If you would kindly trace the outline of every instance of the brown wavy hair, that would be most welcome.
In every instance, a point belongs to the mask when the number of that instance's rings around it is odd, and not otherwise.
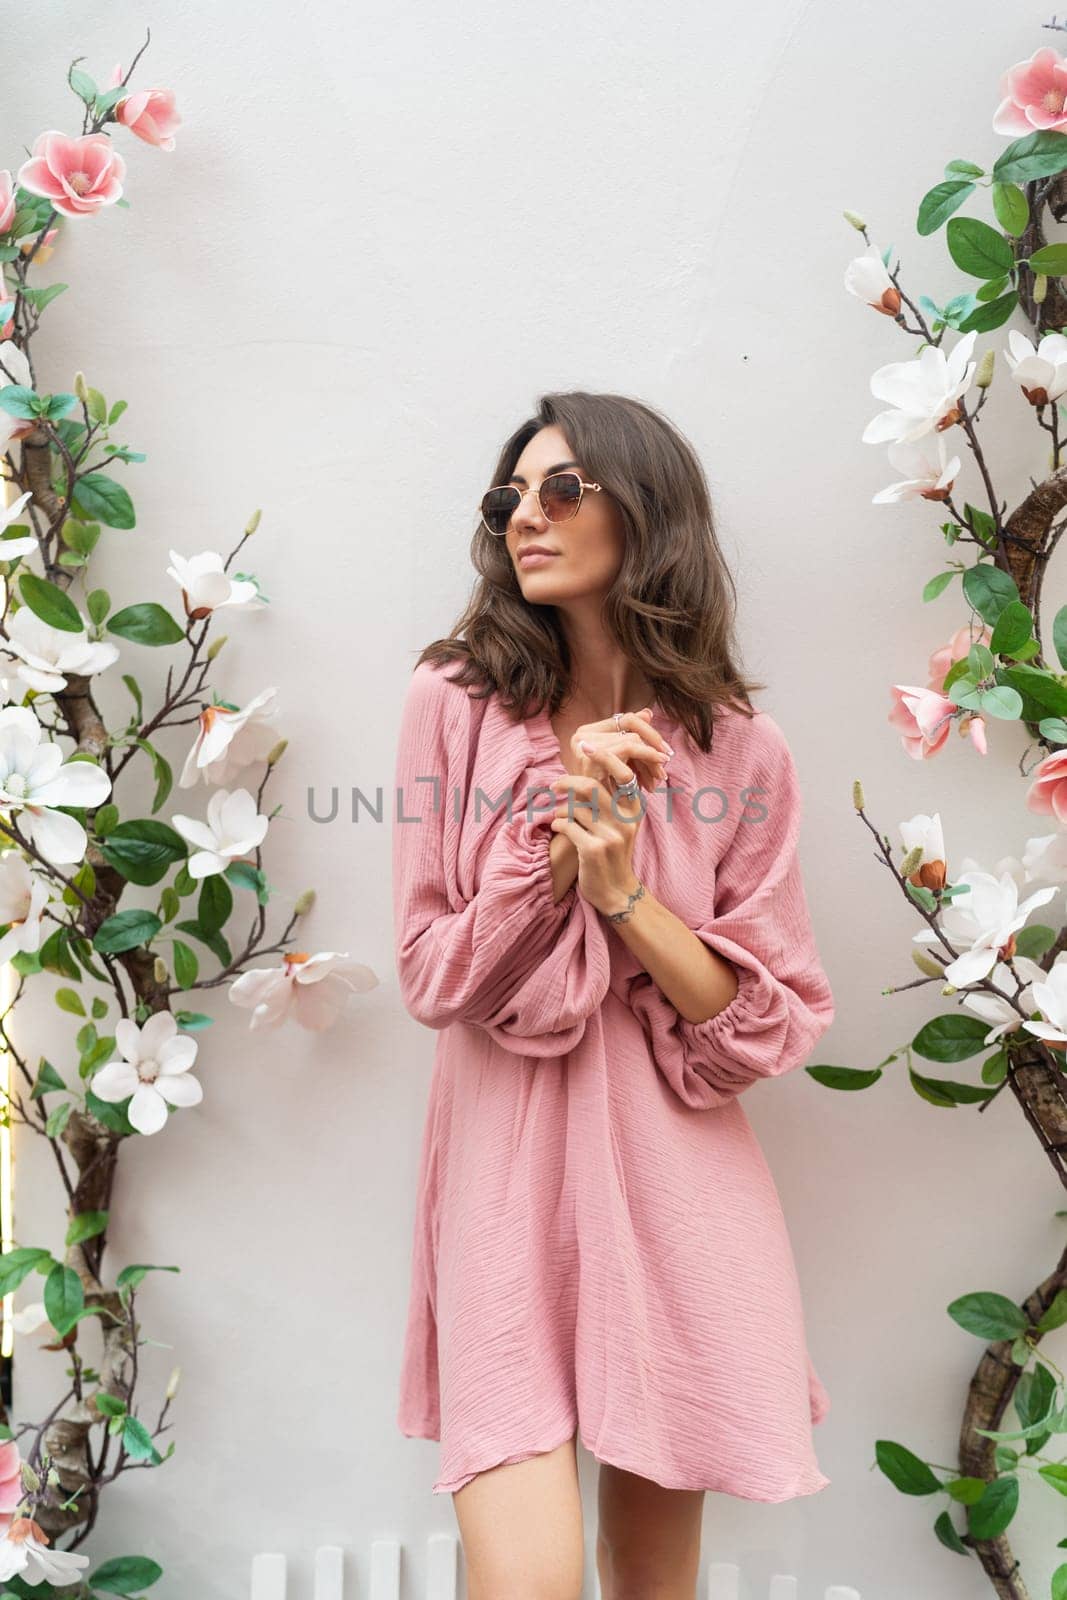
[[[543,427],[557,424],[584,470],[611,493],[620,510],[625,543],[622,564],[602,606],[605,629],[654,687],[656,701],[685,728],[703,751],[709,750],[719,709],[732,704],[749,717],[754,711],[749,695],[767,686],[743,676],[736,662],[736,590],[717,538],[709,488],[695,449],[663,414],[637,400],[617,394],[570,391],[542,395],[536,415],[523,422],[505,442],[488,484],[507,483],[527,442]],[[546,707],[552,716],[576,687],[557,608],[525,600],[503,538],[490,534],[479,519],[469,550],[478,578],[468,603],[449,635],[426,644],[416,661],[463,662],[449,680],[478,688],[477,699],[496,692],[505,710],[519,721]]]

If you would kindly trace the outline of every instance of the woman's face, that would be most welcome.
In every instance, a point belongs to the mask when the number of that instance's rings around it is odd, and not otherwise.
[[[609,590],[622,562],[624,539],[619,509],[607,491],[584,490],[578,513],[563,523],[551,522],[545,517],[536,492],[544,478],[559,470],[575,469],[586,484],[593,479],[584,462],[576,460],[564,434],[556,424],[542,428],[527,444],[516,463],[511,481],[520,490],[530,489],[515,512],[505,538],[523,596],[530,603],[555,605]],[[527,565],[521,559],[523,552],[536,545],[552,552],[551,559]]]

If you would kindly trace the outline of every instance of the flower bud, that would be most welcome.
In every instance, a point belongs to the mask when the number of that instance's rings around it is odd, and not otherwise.
[[[179,1386],[181,1373],[181,1366],[176,1366],[172,1371],[165,1392],[165,1398],[168,1400],[173,1399],[177,1392]]]
[[[283,738],[276,743],[267,754],[266,760],[267,766],[273,766],[280,758],[287,746],[288,742],[288,738]]]
[[[984,389],[990,386],[994,375],[995,357],[995,350],[991,346],[983,354],[979,361],[974,380],[977,387]]]
[[[84,403],[88,401],[88,388],[84,374],[81,370],[76,372],[73,382],[74,393],[80,402]]]
[[[166,963],[161,957],[156,956],[153,969],[155,981],[160,984],[164,984],[168,981],[169,973]]]
[[[302,893],[297,899],[294,904],[294,914],[298,916],[304,915],[309,911],[315,900],[315,891],[309,888]]]
[[[901,877],[908,878],[917,871],[923,859],[923,845],[916,845],[906,854],[900,866]]]
[[[40,1478],[28,1461],[20,1461],[20,1473],[23,1486],[30,1492],[34,1492],[40,1488]]]
[[[844,210],[842,214],[846,221],[848,221],[852,227],[861,232],[866,228],[866,224],[863,218],[856,213],[850,210]]]
[[[228,635],[222,635],[212,641],[206,652],[206,659],[211,662],[216,658],[227,640]]]
[[[1046,274],[1042,273],[1037,273],[1034,277],[1033,291],[1032,297],[1035,304],[1043,303],[1047,294],[1048,278]]]
[[[245,534],[249,535],[255,532],[258,527],[262,513],[259,508],[253,514],[245,528]]]
[[[944,969],[937,963],[916,947],[911,953],[913,962],[924,975],[931,977],[942,977]]]
[[[950,997],[957,992],[957,986],[947,982],[941,989],[940,992],[943,997]]]
[[[852,787],[852,798],[855,809],[860,811],[864,808],[865,800],[863,789],[860,780],[855,780]]]

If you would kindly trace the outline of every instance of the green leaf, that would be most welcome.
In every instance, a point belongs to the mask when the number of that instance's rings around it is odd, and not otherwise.
[[[85,1016],[86,1012],[81,996],[73,989],[62,987],[55,991],[54,998],[55,1002],[60,1009],[75,1015]]]
[[[1067,1323],[1067,1289],[1061,1288],[1035,1326],[1043,1334]]]
[[[876,1460],[878,1466],[900,1492],[913,1495],[926,1495],[939,1491],[942,1487],[940,1481],[927,1464],[901,1444],[886,1440],[877,1440],[876,1445]]]
[[[0,408],[9,414],[22,419],[33,420],[39,415],[40,399],[32,388],[17,384],[5,384],[0,391]]]
[[[137,1418],[127,1415],[124,1421],[122,1433],[122,1442],[127,1455],[134,1460],[149,1460],[158,1465],[162,1460],[145,1426]]]
[[[960,1478],[946,1482],[943,1486],[953,1500],[961,1504],[967,1505],[976,1503],[982,1496],[985,1490],[987,1480],[970,1476],[961,1476]]]
[[[1029,609],[1020,601],[1011,600],[1002,608],[995,624],[989,648],[995,654],[1013,655],[1033,634],[1033,618]]]
[[[995,626],[1003,609],[1013,602],[1021,603],[1017,587],[1012,576],[984,560],[964,572],[963,583],[964,595],[968,602],[991,627]]]
[[[152,912],[141,909],[131,909],[116,913],[104,921],[97,930],[92,942],[95,949],[105,954],[117,954],[133,949],[148,942],[162,927],[160,919]]]
[[[43,1298],[46,1314],[59,1335],[63,1336],[73,1327],[84,1305],[84,1290],[78,1274],[62,1263],[56,1263],[49,1273],[45,1283]]]
[[[1000,182],[1024,183],[1038,177],[1053,175],[1067,169],[1067,136],[1052,130],[1039,130],[1013,141],[1001,153],[991,170],[994,180]]]
[[[157,1581],[162,1574],[163,1568],[152,1559],[141,1556],[123,1556],[108,1561],[89,1575],[88,1582],[92,1588],[119,1595],[130,1595],[145,1589]],[[158,1459],[153,1445],[152,1454]]]
[[[49,625],[63,631],[78,632],[85,631],[83,621],[77,608],[63,589],[31,572],[21,572],[18,579],[19,592],[24,603],[42,620]]]
[[[32,1270],[44,1270],[52,1262],[51,1251],[37,1247],[23,1247],[4,1253],[0,1258],[0,1293],[6,1296],[17,1288]]]
[[[81,972],[69,951],[70,929],[65,925],[55,929],[44,942],[37,954],[41,967],[73,981],[81,981]]]
[[[203,928],[198,920],[189,920],[174,924],[176,931],[185,932],[207,946],[216,956],[221,965],[228,966],[232,959],[232,952],[222,932],[211,932]]]
[[[879,1068],[864,1070],[828,1065],[815,1065],[804,1068],[815,1080],[824,1086],[844,1091],[865,1089],[880,1079],[882,1072]]]
[[[968,1507],[969,1530],[976,1539],[993,1539],[1003,1533],[1012,1520],[1018,1505],[1019,1483],[1016,1477],[998,1477],[988,1484],[982,1497],[975,1505]]]
[[[908,1069],[911,1086],[919,1096],[929,1103],[942,1108],[990,1100],[995,1090],[947,1080],[934,1079],[918,1073],[913,1069]]]
[[[953,178],[936,185],[924,195],[920,203],[916,224],[917,232],[921,235],[928,235],[936,231],[976,188],[974,182],[966,178]]]
[[[925,1058],[943,1063],[956,1062],[969,1058],[982,1050],[991,1025],[987,1021],[957,1011],[929,1020],[912,1039],[912,1048]]]
[[[68,1227],[65,1242],[68,1247],[98,1235],[107,1228],[109,1214],[107,1210],[79,1213],[72,1218]]]
[[[957,175],[975,177],[981,177],[985,175],[983,168],[972,162],[961,158],[957,158],[948,162],[945,168],[946,177]]]
[[[1067,1564],[1062,1564],[1052,1573],[1051,1586],[1051,1600],[1067,1600]],[[1059,1541],[1059,1548],[1067,1544],[1067,1540]]]
[[[1000,685],[980,692],[978,698],[978,708],[982,714],[1009,720],[1014,720],[1020,717],[1023,705],[1022,697],[1013,689],[1008,686]]]
[[[98,838],[104,839],[118,823],[120,813],[117,806],[113,802],[108,802],[97,809],[94,820],[94,828]]]
[[[203,879],[198,903],[197,920],[205,934],[214,935],[220,931],[231,914],[233,906],[232,892],[222,874],[211,874]]]
[[[1028,265],[1036,273],[1041,273],[1051,276],[1060,276],[1067,272],[1067,244],[1051,244],[1037,250],[1029,259]]]
[[[162,754],[146,739],[137,736],[135,741],[150,757],[156,782],[156,787],[151,807],[153,813],[159,810],[170,794],[173,784],[173,775],[171,766]]]
[[[70,69],[69,78],[70,85],[76,95],[91,106],[97,92],[95,83],[90,75],[79,68],[74,67]]]
[[[1011,317],[1018,303],[1018,292],[1013,290],[987,303],[978,306],[957,324],[959,331],[963,333],[974,331],[981,332],[990,331],[1003,325]]]
[[[1029,220],[1029,205],[1024,191],[1014,183],[994,182],[992,189],[992,202],[995,215],[1003,230],[1010,235],[1017,237],[1023,233]]]
[[[1053,675],[1043,670],[1022,665],[1017,665],[998,669],[995,675],[998,683],[1007,684],[1016,689],[1023,697],[1023,720],[1037,722],[1048,713],[1058,716],[1067,716],[1067,688]]]
[[[109,592],[103,589],[93,589],[87,597],[87,609],[92,622],[98,626],[104,621],[109,611],[111,602]]]
[[[91,1008],[93,1019],[100,1020],[107,1016],[108,1007],[107,1002],[100,997],[94,997]]]
[[[175,939],[173,945],[175,974],[179,988],[186,989],[190,987],[197,981],[199,967],[197,957],[191,948],[181,940]]]
[[[54,1067],[43,1055],[39,1063],[38,1073],[30,1094],[30,1099],[37,1099],[49,1092],[66,1092],[67,1085]]]
[[[967,217],[952,217],[946,225],[946,241],[949,253],[957,267],[970,275],[986,280],[1008,273],[1014,265],[1014,254],[1010,244],[1001,234],[979,219]]]
[[[141,885],[154,885],[168,872],[173,863],[187,859],[187,846],[182,837],[165,822],[149,818],[119,823],[109,831],[101,846],[105,859],[129,881]]]
[[[952,569],[939,573],[926,584],[922,592],[922,601],[927,602],[937,598],[957,574]]]
[[[122,680],[135,700],[137,722],[143,721],[143,709],[141,693],[135,678],[128,674],[122,674]]]
[[[214,1019],[210,1015],[186,1010],[175,1010],[174,1015],[181,1028],[188,1032],[195,1032],[202,1031],[213,1024]]]
[[[135,1288],[150,1271],[163,1271],[179,1273],[181,1269],[175,1265],[150,1264],[138,1263],[129,1265],[120,1271],[116,1279],[116,1288],[121,1289],[129,1285]]]
[[[165,608],[154,602],[147,602],[126,607],[111,616],[107,624],[108,631],[134,642],[152,646],[163,646],[179,643],[184,637],[184,631]]]
[[[46,1119],[45,1130],[47,1137],[55,1139],[60,1137],[73,1110],[73,1101],[67,1099],[55,1106]]]
[[[951,1302],[946,1309],[949,1315],[965,1330],[987,1341],[1011,1339],[1024,1332],[1029,1325],[1026,1314],[1021,1307],[1007,1297],[995,1292],[973,1292]]]
[[[969,1556],[970,1550],[963,1542],[952,1521],[950,1513],[944,1509],[938,1516],[934,1524],[934,1531],[941,1543],[956,1553]]]
[[[76,482],[70,503],[82,520],[97,520],[112,528],[131,529],[136,525],[133,503],[127,490],[104,473],[90,472]]]

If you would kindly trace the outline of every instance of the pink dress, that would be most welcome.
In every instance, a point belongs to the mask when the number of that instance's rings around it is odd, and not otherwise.
[[[654,724],[675,749],[663,790],[649,795],[632,857],[637,878],[738,973],[738,995],[709,1021],[684,1020],[606,920],[572,887],[553,904],[549,848],[555,799],[544,783],[566,770],[547,710],[513,723],[495,693],[479,701],[448,679],[459,663],[415,668],[403,706],[396,769],[393,864],[395,954],[400,992],[409,1014],[438,1033],[422,1144],[397,1423],[405,1435],[440,1440],[440,1472],[432,1492],[454,1492],[486,1468],[556,1448],[576,1431],[594,1457],[673,1488],[705,1489],[778,1502],[825,1488],[811,1433],[831,1404],[807,1351],[797,1272],[777,1189],[739,1097],[750,1084],[800,1067],[833,1020],[833,998],[813,937],[797,853],[801,800],[794,761],[782,730],[768,713],[725,712],[707,755],[657,706]]]

